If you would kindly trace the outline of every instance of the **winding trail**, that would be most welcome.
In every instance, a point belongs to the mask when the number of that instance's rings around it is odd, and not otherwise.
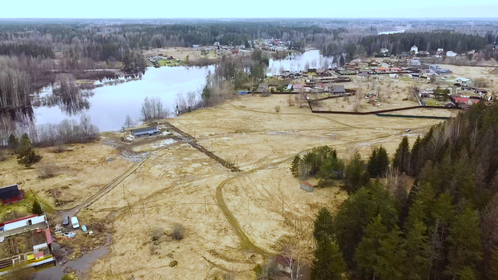
[[[257,171],[265,169],[270,165],[279,165],[283,163],[292,161],[296,155],[293,155],[280,160],[274,160],[260,164],[259,166],[253,169],[239,173],[236,175],[226,179],[216,188],[216,200],[223,213],[232,227],[234,231],[239,238],[240,239],[242,248],[252,250],[264,256],[275,254],[278,252],[271,252],[267,250],[256,245],[246,233],[242,229],[237,219],[228,207],[224,199],[223,193],[223,189],[226,185],[228,183],[234,180],[242,177],[247,176]],[[383,139],[391,136],[391,134],[385,134],[380,136],[372,138],[350,142],[353,143]],[[310,151],[312,148],[299,152],[299,154]]]

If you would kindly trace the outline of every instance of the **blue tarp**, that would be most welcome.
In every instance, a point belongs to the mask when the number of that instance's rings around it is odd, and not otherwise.
[[[247,91],[238,91],[238,94],[249,94],[249,92]]]

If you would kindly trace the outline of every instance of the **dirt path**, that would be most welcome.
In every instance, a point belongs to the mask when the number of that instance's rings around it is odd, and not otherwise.
[[[265,169],[270,165],[278,165],[287,162],[292,161],[296,155],[293,155],[277,161],[273,160],[269,162],[264,162],[267,157],[265,157],[258,161],[258,163],[262,163],[258,167],[238,174],[223,181],[216,189],[216,200],[223,213],[239,238],[240,239],[242,248],[246,249],[253,250],[258,253],[265,256],[267,255],[276,254],[276,252],[271,252],[267,250],[256,245],[251,239],[242,229],[237,219],[225,203],[223,195],[223,189],[227,183],[244,176],[247,176],[259,170]],[[353,143],[376,140],[386,138],[392,136],[389,134],[385,134],[380,136],[359,141],[350,142]],[[307,149],[299,152],[299,154],[307,152],[312,149]]]
[[[137,163],[133,163],[129,169],[125,172],[119,176],[115,178],[108,184],[92,195],[86,199],[79,205],[71,209],[59,212],[57,213],[63,217],[70,216],[70,217],[74,216],[82,209],[87,207],[91,205],[106,194],[110,192],[111,190],[122,182],[140,168],[150,157],[150,154],[141,161]]]
[[[267,112],[249,109],[244,108],[240,108],[234,105],[228,101],[225,101],[227,104],[238,110],[253,112],[257,113],[268,114],[282,115],[295,116],[303,116],[320,118],[328,120],[349,128],[363,129],[362,127],[358,127],[354,126],[335,120],[322,116],[314,114],[302,113],[295,113]]]
[[[176,132],[180,134],[185,138],[187,139],[187,143],[191,146],[223,165],[225,167],[229,169],[233,172],[240,172],[241,170],[234,164],[223,159],[217,156],[202,146],[198,144],[196,139],[188,133],[184,132],[168,122],[166,122],[167,126],[168,126]]]

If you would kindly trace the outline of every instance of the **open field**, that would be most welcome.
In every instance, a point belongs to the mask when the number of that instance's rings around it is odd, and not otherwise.
[[[347,158],[352,151],[359,150],[366,158],[373,147],[383,144],[392,155],[406,129],[411,127],[410,142],[438,120],[425,120],[382,118],[371,116],[320,116],[309,113],[309,108],[285,105],[287,96],[275,95],[269,97],[247,96],[228,102],[216,108],[195,111],[170,120],[172,124],[197,138],[199,143],[221,157],[232,161],[242,168],[243,172],[233,173],[211,159],[184,143],[177,143],[167,149],[154,152],[148,161],[130,177],[87,210],[97,216],[104,216],[119,209],[114,225],[113,243],[110,254],[95,264],[91,274],[95,280],[110,274],[125,280],[132,275],[149,279],[212,279],[223,276],[226,271],[237,272],[237,279],[254,279],[252,269],[268,254],[278,253],[283,245],[295,241],[297,236],[304,234],[310,237],[310,225],[318,208],[325,206],[334,211],[347,195],[337,187],[317,189],[311,195],[299,189],[299,181],[289,173],[290,161],[295,154],[320,145],[329,145],[337,149],[340,155]],[[179,223],[185,227],[185,238],[179,242],[171,237],[171,225]],[[155,241],[150,238],[153,230],[162,232],[162,237]],[[232,214],[227,220],[220,206],[226,207]],[[303,242],[311,249],[310,238],[302,238]],[[282,106],[280,114],[274,111],[276,104]],[[179,263],[174,267],[168,266],[174,259]],[[220,195],[224,204],[220,205]]]
[[[172,142],[160,149],[155,149],[151,138],[138,141],[125,154],[150,150],[150,156],[137,170],[114,187],[105,195],[79,214],[83,221],[107,221],[112,229],[110,252],[92,266],[91,279],[128,279],[133,275],[137,279],[215,279],[229,272],[237,273],[237,279],[254,279],[253,268],[271,254],[278,254],[284,244],[298,243],[311,254],[311,224],[318,209],[324,206],[334,211],[347,196],[339,187],[317,188],[312,194],[299,189],[299,181],[289,172],[290,162],[295,155],[321,145],[328,145],[338,150],[339,155],[347,160],[354,151],[359,151],[366,160],[374,147],[383,145],[392,156],[407,128],[412,130],[408,135],[411,143],[439,120],[387,118],[372,116],[322,115],[310,113],[309,107],[288,106],[289,95],[274,95],[267,97],[255,95],[241,97],[214,108],[199,110],[169,120],[173,125],[195,137],[198,143],[222,158],[232,162],[241,168],[243,172],[231,172],[220,164],[183,141]],[[69,150],[57,155],[50,149],[39,149],[44,161],[55,159],[61,170],[58,176],[41,180],[37,176],[40,163],[29,169],[17,165],[12,158],[0,165],[5,182],[20,181],[25,189],[33,189],[51,203],[56,203],[51,193],[56,192],[57,199],[67,201],[58,208],[75,206],[130,168],[132,162],[111,146],[99,143],[72,146]],[[173,239],[171,228],[176,223],[183,225],[185,231],[183,240]],[[107,132],[105,142],[115,138]],[[157,147],[166,140],[157,137]],[[280,106],[280,112],[276,113],[275,106]]]

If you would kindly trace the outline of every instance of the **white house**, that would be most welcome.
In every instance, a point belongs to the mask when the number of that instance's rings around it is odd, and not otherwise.
[[[410,52],[413,52],[414,54],[418,54],[418,48],[415,44],[413,47],[412,45]]]
[[[419,60],[417,59],[414,59],[410,60],[410,65],[413,66],[420,66],[421,64]]]
[[[452,51],[448,51],[446,54],[447,57],[456,57],[457,55],[458,54]]]
[[[380,51],[382,53],[387,53],[390,51],[386,48],[381,48]]]

